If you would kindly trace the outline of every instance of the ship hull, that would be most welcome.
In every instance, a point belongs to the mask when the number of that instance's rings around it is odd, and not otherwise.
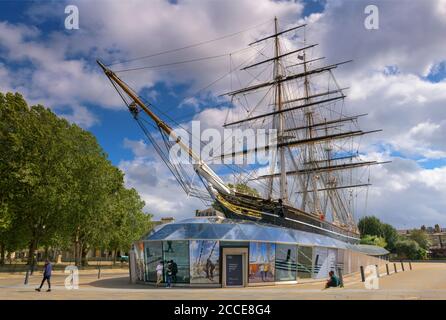
[[[244,195],[231,196],[219,194],[216,200],[221,210],[227,218],[254,221],[293,229],[327,236],[347,243],[358,244],[360,240],[359,234],[346,230],[327,221],[320,220],[316,217],[304,212],[291,207],[283,206],[278,207],[276,203],[258,198]]]

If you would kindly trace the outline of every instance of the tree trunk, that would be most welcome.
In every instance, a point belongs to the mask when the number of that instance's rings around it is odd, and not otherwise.
[[[88,260],[87,256],[88,252],[88,247],[83,245],[81,254],[82,258],[82,266],[88,266]]]
[[[5,247],[4,243],[0,243],[0,265],[4,265],[5,263]]]
[[[36,261],[35,260],[34,254],[37,248],[37,240],[33,235],[33,240],[32,238],[29,244],[29,249],[28,254],[27,265],[34,265],[32,264]]]
[[[78,227],[77,230],[75,237],[75,246],[74,251],[75,259],[75,265],[78,267],[82,266],[81,265],[81,252],[80,235],[80,227]]]
[[[112,251],[113,257],[113,267],[116,263],[116,257],[117,256],[116,252],[117,254],[116,250],[114,250]]]

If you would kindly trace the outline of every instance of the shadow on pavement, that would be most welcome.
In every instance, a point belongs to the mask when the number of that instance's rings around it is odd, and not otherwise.
[[[156,287],[142,284],[133,284],[129,283],[129,276],[123,276],[121,277],[117,277],[102,279],[95,281],[89,283],[90,286],[94,287],[103,288],[124,289],[156,289],[154,288]]]

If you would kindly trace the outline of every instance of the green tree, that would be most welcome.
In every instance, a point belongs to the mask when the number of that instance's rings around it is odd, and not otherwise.
[[[410,239],[406,239],[404,240],[398,240],[395,244],[396,253],[397,253],[399,258],[407,259],[425,259],[426,257],[426,250],[420,247],[416,241]]]
[[[385,248],[390,251],[393,252],[395,249],[395,245],[399,238],[398,232],[395,228],[388,224],[382,224],[382,229],[384,238],[387,244]]]
[[[414,229],[416,230],[412,230],[409,235],[409,238],[414,241],[417,242],[420,247],[425,250],[429,249],[430,244],[429,239],[429,238],[426,232],[422,230],[418,230]]]
[[[110,222],[110,228],[106,246],[113,250],[115,260],[116,258],[116,253],[122,250],[127,252],[131,245],[131,243],[139,239],[151,228],[151,216],[143,212],[143,208],[145,204],[140,198],[135,189],[129,189],[121,188],[111,202],[111,207],[112,211]]]
[[[85,264],[88,249],[98,247],[129,247],[131,242],[141,236],[150,223],[150,216],[143,213],[144,204],[135,190],[124,189],[123,173],[112,165],[92,134],[58,117],[48,109],[39,105],[29,107],[21,95],[8,93],[4,95],[0,93],[0,191],[0,242],[1,262],[4,262],[4,252],[22,248],[27,242],[29,253],[28,263],[32,262],[33,252],[42,245],[47,250],[51,247],[66,248],[74,244],[77,265]]]
[[[377,218],[373,216],[366,216],[362,218],[361,218],[358,223],[358,228],[360,232],[361,236],[370,235],[372,235],[380,237],[384,236],[384,234],[381,221]]]
[[[386,240],[382,237],[380,237],[372,235],[364,235],[366,236],[362,237],[360,243],[362,244],[373,245],[383,247],[383,248],[387,246]]]
[[[0,138],[2,147],[1,151],[3,163],[1,174],[3,183],[7,185],[8,195],[7,204],[9,209],[15,216],[15,220],[23,229],[23,235],[28,239],[29,259],[28,264],[32,261],[33,254],[41,240],[51,237],[64,219],[64,210],[68,205],[66,194],[70,192],[66,185],[68,177],[67,162],[65,150],[66,129],[69,125],[67,121],[58,118],[49,110],[40,105],[29,107],[21,95],[8,93],[0,96]]]

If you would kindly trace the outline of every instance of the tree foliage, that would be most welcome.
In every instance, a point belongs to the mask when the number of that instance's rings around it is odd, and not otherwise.
[[[124,188],[123,173],[112,165],[92,134],[58,117],[50,110],[40,105],[29,107],[21,95],[9,93],[5,95],[0,93],[0,190],[0,250],[13,251],[28,246],[30,258],[38,246],[56,247],[74,244],[78,265],[89,248],[127,249],[131,242],[142,235],[150,223],[150,216],[142,212],[144,204],[135,190]]]
[[[386,240],[382,237],[375,236],[371,235],[367,235],[363,237],[362,236],[360,243],[362,244],[373,245],[381,247],[383,247],[383,248],[387,246],[387,244]]]
[[[402,240],[398,240],[395,244],[395,249],[397,254],[399,258],[408,259],[426,259],[427,255],[427,251],[419,246],[417,242],[413,240],[409,239],[400,239]]]
[[[409,235],[409,238],[417,243],[422,249],[426,250],[428,249],[430,245],[429,238],[426,232],[422,230],[418,230],[416,229],[411,231]]]
[[[365,216],[359,220],[358,225],[358,229],[360,230],[361,238],[361,243],[365,242],[363,243],[378,245],[384,247],[391,252],[394,252],[396,243],[400,238],[396,229],[390,225],[381,222],[377,217],[371,216]],[[373,243],[375,240],[378,244]],[[383,246],[383,242],[385,245]],[[383,241],[379,240],[382,239]]]
[[[361,235],[366,236],[364,235],[369,235],[381,237],[384,235],[382,224],[380,220],[376,217],[372,216],[364,216],[366,217],[361,218],[358,223],[358,228],[360,232]]]
[[[395,250],[395,245],[399,238],[399,235],[396,229],[392,226],[388,224],[382,224],[382,230],[384,238],[387,244],[385,247],[388,250],[392,252]]]

